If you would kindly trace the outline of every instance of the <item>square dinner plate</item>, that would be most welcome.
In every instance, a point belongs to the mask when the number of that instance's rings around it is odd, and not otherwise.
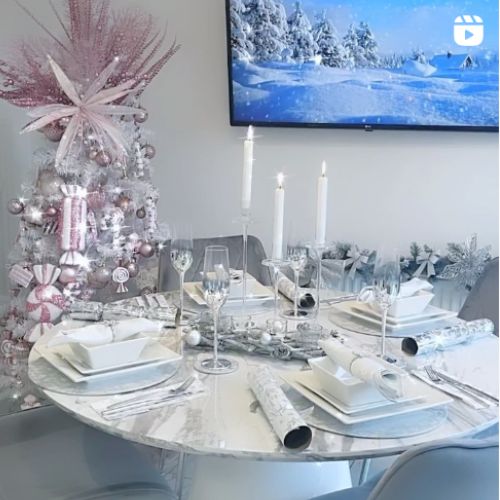
[[[448,320],[453,319],[457,316],[456,312],[441,309],[434,306],[428,306],[422,314],[398,319],[392,318],[387,320],[387,331],[394,331],[402,330],[406,328],[422,327],[431,325],[435,323]],[[333,307],[339,311],[366,322],[381,327],[381,318],[376,311],[369,309],[367,305],[363,305],[358,302],[353,301],[336,304]]]
[[[44,345],[35,347],[41,356],[55,368],[75,383],[87,382],[101,379],[110,375],[116,375],[121,373],[129,375],[133,372],[137,372],[137,376],[140,376],[140,372],[156,366],[180,360],[181,358],[180,354],[175,352],[156,341],[151,341],[144,349],[139,358],[135,361],[128,364],[109,367],[102,369],[93,369],[85,365],[75,357],[73,352],[68,345],[61,345],[50,348]]]
[[[340,410],[338,404],[331,396],[327,399],[318,395],[322,389],[311,371],[281,371],[279,373],[282,379],[303,396],[330,415],[347,425],[351,425],[374,420],[442,406],[452,403],[453,399],[412,376],[403,379],[405,396],[405,402],[394,402],[388,401],[388,404],[381,406],[372,406],[354,413],[347,414]],[[307,387],[314,388],[314,392]]]
[[[274,294],[267,287],[256,281],[253,286],[252,294],[249,294],[247,298],[247,303],[252,304],[259,304],[265,302],[274,300]],[[206,305],[201,288],[201,282],[189,282],[184,284],[184,289],[191,299],[199,305]],[[233,298],[228,298],[226,302],[226,306],[239,305],[243,302],[241,297],[237,297]]]

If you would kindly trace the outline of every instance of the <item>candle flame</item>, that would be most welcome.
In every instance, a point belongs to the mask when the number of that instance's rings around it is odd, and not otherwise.
[[[248,128],[247,135],[247,140],[251,140],[250,141],[254,139],[254,129],[252,125],[251,124]]]
[[[326,175],[327,166],[326,161],[323,161],[322,164],[322,176],[325,177]]]
[[[284,175],[281,171],[277,176],[278,188],[281,189],[283,188],[284,176]]]

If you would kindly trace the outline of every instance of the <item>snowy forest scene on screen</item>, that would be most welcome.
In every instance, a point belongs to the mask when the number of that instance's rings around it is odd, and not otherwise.
[[[385,126],[498,127],[498,2],[483,0],[474,3],[474,9],[467,1],[417,0],[302,0],[228,0],[228,14],[233,106],[232,119],[234,123]]]

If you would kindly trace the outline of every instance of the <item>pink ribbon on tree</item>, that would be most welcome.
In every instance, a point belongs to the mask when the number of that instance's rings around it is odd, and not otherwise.
[[[50,66],[60,86],[73,105],[59,104],[50,104],[36,108],[27,114],[32,117],[37,119],[26,126],[21,133],[31,132],[42,128],[63,118],[71,118],[65,132],[62,137],[56,155],[56,168],[69,153],[72,145],[78,135],[86,125],[90,128],[103,148],[105,148],[117,159],[123,160],[127,152],[127,142],[120,129],[107,115],[112,116],[134,115],[138,110],[130,106],[110,104],[138,90],[134,87],[137,82],[133,79],[112,88],[104,88],[109,78],[115,70],[120,58],[115,58],[90,85],[83,95],[78,92],[75,86],[61,68],[52,58],[48,56]]]

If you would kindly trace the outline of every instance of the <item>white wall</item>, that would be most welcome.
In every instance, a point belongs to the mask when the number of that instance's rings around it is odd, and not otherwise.
[[[282,169],[287,173],[286,218],[295,224],[295,232],[308,239],[313,233],[316,179],[323,159],[328,160],[330,181],[330,214],[328,231],[330,238],[360,242],[361,246],[374,247],[381,242],[405,248],[414,240],[428,243],[444,250],[448,241],[460,241],[473,232],[478,232],[480,244],[492,244],[494,253],[498,255],[498,135],[489,133],[422,132],[381,131],[370,133],[340,130],[260,129],[256,153],[254,184],[254,214],[256,221],[252,231],[269,244],[271,232],[272,194],[275,174]],[[176,34],[183,47],[145,94],[144,104],[150,111],[149,126],[154,133],[153,142],[158,150],[155,179],[162,193],[160,208],[161,217],[168,222],[192,221],[195,236],[236,233],[241,230],[232,220],[238,213],[243,129],[229,127],[227,88],[224,7],[224,0],[120,0],[116,5],[135,4],[149,10],[159,19],[168,21],[172,35]],[[18,136],[18,131],[26,120],[23,111],[0,103],[1,201],[2,208],[29,172],[31,153],[39,137]],[[33,23],[11,2],[5,2],[0,21],[0,44],[22,33],[33,32]],[[4,259],[17,227],[15,219],[2,210],[0,217],[2,236],[0,260]],[[50,19],[48,1],[24,0],[42,19]]]

